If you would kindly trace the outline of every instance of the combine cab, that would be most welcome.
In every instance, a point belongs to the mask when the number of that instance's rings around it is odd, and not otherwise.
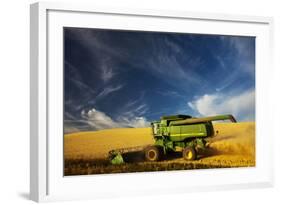
[[[197,153],[198,149],[206,149],[206,138],[214,136],[215,132],[213,126],[212,121],[229,120],[234,123],[236,122],[235,118],[231,115],[221,115],[209,117],[198,118],[194,118],[188,115],[174,115],[172,116],[165,116],[161,117],[160,121],[155,121],[151,123],[152,131],[155,142],[153,145],[149,145],[140,147],[135,147],[113,150],[109,151],[109,157],[112,164],[120,164],[124,163],[122,155],[126,153],[144,150],[145,158],[148,161],[152,162],[161,160],[163,156],[171,152],[182,152],[182,155],[185,160],[195,160],[197,157]]]

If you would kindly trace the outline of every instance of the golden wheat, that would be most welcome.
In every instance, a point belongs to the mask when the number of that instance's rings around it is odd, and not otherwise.
[[[204,165],[212,167],[213,166],[231,167],[242,166],[255,166],[255,122],[245,122],[241,123],[215,123],[213,128],[219,132],[210,140],[210,152],[205,155],[198,160],[191,162],[194,166]],[[108,151],[114,149],[135,146],[141,146],[154,143],[153,137],[151,132],[151,128],[119,128],[115,129],[111,129],[89,132],[82,132],[70,134],[66,134],[64,137],[64,156],[66,160],[72,160],[81,159],[86,160],[103,159],[107,158]],[[186,161],[181,158],[177,158],[159,162],[162,164],[168,164],[179,163],[186,164]]]

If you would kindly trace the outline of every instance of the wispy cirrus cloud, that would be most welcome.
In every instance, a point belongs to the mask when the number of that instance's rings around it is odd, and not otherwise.
[[[94,94],[96,93],[94,89],[90,86],[85,83],[85,80],[83,80],[82,76],[81,76],[78,68],[67,61],[64,61],[65,65],[65,70],[69,73],[69,77],[67,79],[72,82],[72,84],[76,86],[82,93],[89,93]],[[67,83],[66,81],[65,83]]]
[[[141,116],[145,115],[149,112],[149,108],[147,104],[146,104],[144,100],[145,92],[141,92],[140,96],[138,98],[132,99],[122,106],[118,111],[118,114],[119,112],[120,116],[124,116],[128,118],[133,118],[136,116]]]
[[[75,39],[79,39],[80,44],[89,51],[90,54],[96,58],[92,63],[98,65],[97,67],[100,71],[100,77],[103,82],[108,82],[120,72],[118,71],[126,68],[146,70],[154,76],[161,77],[169,83],[174,85],[180,82],[189,85],[194,83],[198,84],[202,82],[203,79],[194,70],[203,63],[201,56],[194,56],[192,51],[188,52],[176,41],[170,38],[156,36],[152,33],[147,33],[145,38],[143,40],[143,45],[141,44],[129,34],[131,32],[123,32],[122,41],[124,43],[118,42],[109,36],[107,32],[81,29],[75,29],[75,32],[71,32]],[[121,62],[125,62],[127,66],[125,68],[118,65]],[[139,51],[134,51],[134,47],[138,47]],[[113,47],[112,43],[114,43],[114,50]]]
[[[255,73],[255,61],[253,60],[255,57],[255,50],[253,46],[256,45],[252,42],[256,40],[253,37],[250,41],[249,37],[238,37],[232,36],[234,37],[229,38],[225,36],[220,36],[221,41],[223,41],[223,46],[227,47],[226,52],[230,55],[231,55],[233,61],[230,62],[235,63],[237,67],[239,72],[243,72],[247,73],[253,77],[254,77]]]
[[[227,69],[227,64],[224,58],[225,57],[223,57],[219,55],[214,55],[215,59],[217,60],[220,67],[225,70]]]
[[[161,39],[157,39],[156,38],[151,50],[150,57],[147,61],[148,65],[144,68],[149,68],[154,74],[158,76],[162,76],[163,80],[167,80],[168,83],[174,85],[180,83],[184,84],[187,86],[193,84],[198,84],[205,80],[197,73],[193,71],[197,70],[196,69],[202,65],[203,61],[200,56],[195,56],[190,52],[183,48],[182,48],[180,44],[176,43],[172,40],[167,38]]]
[[[85,107],[94,105],[98,102],[102,101],[102,100],[106,99],[106,97],[116,92],[121,90],[124,86],[123,84],[120,84],[115,86],[113,85],[109,85],[103,88],[102,89],[99,93],[98,90],[95,95],[88,95],[88,97],[83,99],[85,100],[79,105],[77,105],[77,109],[81,110],[82,109]]]
[[[103,58],[105,57],[104,54],[107,54],[107,58],[109,56],[113,57],[120,58],[126,54],[123,51],[117,47],[113,50],[112,47],[110,43],[110,36],[108,36],[106,32],[101,31],[103,30],[82,29],[76,28],[73,30],[69,29],[70,38],[72,35],[74,39],[79,41],[81,45],[83,45],[88,51],[92,55],[98,55],[102,57]]]
[[[96,96],[94,100],[96,101],[98,100],[102,100],[100,99],[104,98],[110,94],[114,92],[118,91],[124,87],[124,85],[118,85],[116,86],[110,86],[106,87]]]
[[[172,98],[176,97],[178,98],[182,98],[185,97],[178,92],[173,90],[165,90],[161,91],[159,90],[155,92],[163,96]]]
[[[110,83],[110,80],[112,80],[116,74],[116,68],[114,72],[114,67],[116,67],[113,60],[108,56],[104,56],[101,58],[99,58],[100,64],[99,62],[100,76],[101,80],[105,83]]]
[[[220,92],[228,89],[233,89],[230,87],[236,86],[240,86],[238,85],[252,87],[255,77],[255,39],[253,38],[237,36],[219,36],[218,39],[219,49],[215,49],[211,46],[207,46],[210,53],[215,61],[214,68],[217,70],[216,75],[220,77],[220,80],[214,82],[216,92]],[[241,75],[246,79],[252,79],[245,81],[241,81]],[[241,85],[241,83],[245,84],[246,85]]]
[[[98,70],[100,75],[100,79],[105,83],[109,82],[116,74],[118,69],[115,63],[121,60],[126,56],[126,52],[121,48],[116,47],[115,49],[112,49],[112,45],[110,44],[110,40],[105,32],[92,32],[91,30],[79,29],[76,28],[75,31],[69,30],[70,36],[76,40],[82,45],[84,49],[86,49],[88,54],[90,54],[95,58],[92,58],[93,62],[88,62],[90,66],[95,65]],[[97,73],[92,74],[96,75]]]
[[[106,65],[104,65],[102,66],[101,79],[105,82],[107,82],[113,78],[115,74],[113,71],[114,70]]]

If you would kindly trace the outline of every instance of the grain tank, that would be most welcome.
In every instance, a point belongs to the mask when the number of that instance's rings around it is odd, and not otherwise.
[[[234,123],[236,122],[235,118],[231,115],[220,115],[207,117],[197,118],[192,117],[188,115],[174,115],[172,116],[163,116],[160,121],[155,121],[151,123],[153,136],[155,141],[154,145],[151,145],[145,148],[145,156],[148,161],[156,161],[169,152],[174,152],[181,151],[184,159],[189,160],[195,160],[197,156],[197,152],[198,148],[205,149],[206,145],[206,138],[211,137],[215,134],[212,121],[229,120]]]

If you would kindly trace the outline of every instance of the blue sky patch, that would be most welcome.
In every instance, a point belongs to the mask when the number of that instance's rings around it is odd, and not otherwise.
[[[82,28],[64,28],[64,129],[65,133],[80,131],[107,129],[117,127],[142,127],[149,126],[149,122],[156,120],[165,115],[182,114],[188,114],[196,117],[220,114],[233,114],[240,121],[254,121],[255,117],[255,37],[211,35],[153,32],[110,30]]]

